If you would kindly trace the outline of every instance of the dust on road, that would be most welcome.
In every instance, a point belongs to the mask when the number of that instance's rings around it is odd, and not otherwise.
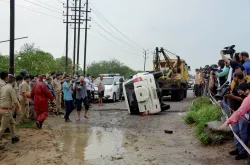
[[[27,135],[21,134],[22,140],[20,144],[11,146],[11,151],[0,153],[0,159],[5,163],[15,165],[17,161],[11,160],[9,154],[12,155],[12,159],[17,157],[19,164],[28,160],[24,165],[33,164],[61,164],[112,165],[135,165],[133,164],[142,165],[204,165],[216,164],[227,165],[236,164],[232,157],[227,156],[227,152],[230,148],[226,145],[214,147],[204,147],[200,145],[194,135],[193,130],[184,124],[183,117],[183,113],[190,103],[192,99],[192,94],[190,91],[187,99],[181,102],[171,102],[171,110],[155,115],[142,117],[130,115],[125,110],[109,110],[112,109],[124,109],[124,103],[110,104],[106,105],[106,110],[96,110],[90,111],[89,122],[83,119],[79,122],[74,121],[75,112],[71,115],[72,123],[65,123],[61,117],[51,118],[47,120],[48,125],[46,129],[47,133],[42,133],[44,130],[27,133]],[[171,130],[174,134],[166,134],[163,130]],[[26,145],[26,153],[19,147]],[[14,154],[16,150],[22,155]],[[40,134],[46,137],[39,138]],[[236,162],[239,164],[245,162]]]

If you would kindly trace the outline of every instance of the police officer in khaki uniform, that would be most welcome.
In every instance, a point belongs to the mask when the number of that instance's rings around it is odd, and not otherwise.
[[[15,89],[18,101],[19,101],[19,98],[18,97],[20,93],[19,92],[19,87],[20,85],[23,81],[23,76],[21,75],[17,75],[16,78],[16,82],[14,88]],[[15,116],[16,125],[19,125],[21,121],[21,114],[15,106],[13,106],[13,111],[12,109],[13,113],[13,116]]]
[[[12,143],[16,143],[19,142],[20,139],[16,136],[15,129],[15,122],[12,115],[12,111],[13,105],[19,110],[17,111],[21,111],[20,105],[17,99],[15,91],[13,88],[13,86],[15,82],[15,78],[12,76],[11,75],[8,79],[7,84],[1,88],[0,101],[0,116],[2,117],[0,129],[0,139],[2,139],[2,135],[3,135],[5,130],[9,127],[12,138]],[[4,149],[3,145],[2,147],[1,145],[0,149]]]
[[[57,110],[56,114],[58,115],[62,113],[61,111],[61,107],[62,93],[61,77],[61,76],[60,74],[56,74],[56,78],[52,81],[52,86],[56,91],[56,102]]]
[[[22,123],[26,123],[29,122],[29,100],[26,95],[30,92],[30,85],[29,87],[30,77],[28,76],[24,76],[23,82],[20,84],[19,89],[19,99],[21,106],[22,111],[21,116],[21,121]]]
[[[6,86],[6,82],[8,79],[8,72],[1,72],[0,75],[0,96],[1,94],[1,89],[5,84]],[[1,115],[0,117],[0,123],[1,121]]]

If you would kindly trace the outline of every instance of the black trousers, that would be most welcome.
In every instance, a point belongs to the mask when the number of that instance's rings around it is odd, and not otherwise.
[[[196,97],[200,97],[201,95],[201,85],[199,84],[195,84],[194,87],[195,95]]]
[[[85,109],[85,110],[89,110],[89,102],[87,97],[86,96],[83,100],[83,98],[79,99],[76,99],[76,101],[77,111],[81,111],[82,107],[82,103],[84,103]]]
[[[91,91],[91,100],[92,98],[91,102],[94,103],[95,103],[95,95],[94,91]]]
[[[91,97],[91,91],[89,90],[87,90],[87,94],[89,103],[90,104],[92,100]]]
[[[65,120],[69,120],[69,117],[74,108],[74,101],[72,100],[67,100],[63,101],[65,102],[65,112],[66,110],[65,117],[64,115]]]

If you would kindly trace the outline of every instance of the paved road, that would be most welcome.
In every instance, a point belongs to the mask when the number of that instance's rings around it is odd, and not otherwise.
[[[193,93],[190,89],[188,92],[187,98],[181,102],[172,102],[170,98],[168,97],[164,98],[165,103],[171,105],[171,108],[167,111],[171,112],[175,112],[184,111],[189,106],[190,102],[193,98]],[[124,100],[120,102],[116,102],[114,103],[110,102],[106,102],[105,101],[104,106],[98,106],[98,104],[92,104],[92,108],[90,109],[97,110],[127,110],[127,108]]]
[[[183,119],[183,115],[180,111],[185,110],[193,99],[191,90],[188,93],[188,98],[180,102],[170,102],[171,108],[169,111],[163,112],[156,115],[145,116],[129,115],[126,110],[111,110],[114,109],[122,109],[126,108],[124,102],[116,103],[106,103],[103,110],[94,104],[90,112],[88,121],[82,118],[80,122],[64,123],[62,119],[50,121],[53,129],[56,133],[56,139],[58,143],[59,150],[68,154],[72,154],[75,158],[80,160],[80,164],[95,165],[127,165],[154,165],[200,165],[223,164],[228,165],[235,164],[233,158],[228,158],[226,149],[222,148],[202,147],[194,135],[193,129],[190,128],[185,125]],[[169,130],[173,131],[173,134],[166,134],[163,130]],[[74,119],[75,112],[71,115],[71,119]]]

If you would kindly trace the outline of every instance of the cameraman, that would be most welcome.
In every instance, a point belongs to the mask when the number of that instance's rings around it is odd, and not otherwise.
[[[230,99],[230,105],[231,109],[235,111],[236,110],[240,107],[242,102],[244,98],[241,94],[240,96],[238,92],[240,90],[246,90],[247,85],[248,86],[247,82],[244,78],[244,75],[242,71],[236,70],[234,76],[234,80],[236,83],[236,84],[231,93],[224,96],[229,99]],[[232,126],[233,128],[233,130],[242,141],[247,145],[248,143],[248,131],[249,133],[248,127],[249,129],[249,124],[246,120],[242,119]],[[230,155],[236,155],[235,160],[239,160],[244,159],[248,157],[248,155],[246,151],[238,141],[235,137],[234,139],[234,142],[236,146],[236,149],[232,151],[229,152]]]
[[[220,53],[222,58],[225,62],[227,65],[228,63],[233,70],[232,73],[234,73],[237,67],[241,65],[240,58],[240,53],[235,53],[235,54],[232,59],[233,60],[228,59],[223,52],[222,50]]]

